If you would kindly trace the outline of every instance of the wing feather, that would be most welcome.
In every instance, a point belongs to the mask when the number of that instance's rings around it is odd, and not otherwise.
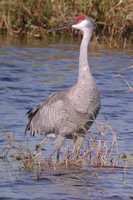
[[[66,90],[64,93],[64,91],[62,92],[58,92],[51,95],[40,105],[34,108],[30,109],[27,113],[29,121],[26,127],[25,133],[29,130],[33,136],[34,135],[37,133],[42,134],[47,134],[55,131],[56,124],[60,123],[63,118],[65,118],[65,112],[66,94]]]

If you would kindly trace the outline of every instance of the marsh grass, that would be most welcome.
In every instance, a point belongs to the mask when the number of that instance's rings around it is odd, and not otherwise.
[[[118,73],[117,71],[117,75],[114,76],[117,77],[121,79],[129,92],[133,92],[133,84],[130,80],[130,83],[127,79],[127,76],[125,79],[124,72],[128,70],[129,71],[130,69],[131,74],[133,70],[133,66],[131,66],[124,68],[124,69],[119,71]]]
[[[132,158],[124,155],[122,156],[120,152],[119,145],[117,137],[117,133],[115,129],[109,124],[105,124],[95,121],[98,126],[96,135],[87,134],[85,141],[80,151],[78,158],[73,155],[71,149],[71,144],[68,143],[64,145],[61,151],[61,159],[57,164],[56,159],[56,154],[52,152],[49,157],[45,152],[46,148],[49,152],[48,146],[51,141],[44,140],[44,146],[40,146],[43,144],[35,145],[34,151],[30,146],[30,141],[25,145],[20,144],[20,143],[15,141],[15,136],[11,133],[6,133],[5,135],[7,142],[3,149],[0,153],[0,159],[5,160],[10,159],[10,162],[16,161],[15,162],[22,171],[33,172],[37,179],[40,179],[42,174],[46,172],[59,172],[63,170],[70,169],[68,170],[75,169],[80,169],[86,167],[103,168],[101,167],[107,168],[111,168],[122,167],[122,163],[124,163],[123,168],[126,162],[126,164],[133,159]]]
[[[30,37],[40,38],[44,38],[48,36],[48,30],[54,27],[61,26],[66,22],[71,20],[74,16],[85,14],[93,17],[96,22],[96,27],[95,42],[99,43],[103,42],[111,47],[118,47],[121,45],[126,48],[128,41],[133,41],[133,14],[132,12],[133,8],[133,4],[131,0],[110,0],[112,1],[100,0],[96,1],[92,0],[69,0],[65,1],[61,0],[51,0],[53,1],[45,0],[38,0],[40,1],[32,0],[25,1],[23,0],[12,0],[8,1],[4,0],[0,0],[0,33],[6,35],[13,37],[15,36],[31,38]],[[61,33],[70,37],[75,37],[76,33],[71,30],[66,30]],[[60,32],[55,32],[57,33],[52,33],[52,38]]]

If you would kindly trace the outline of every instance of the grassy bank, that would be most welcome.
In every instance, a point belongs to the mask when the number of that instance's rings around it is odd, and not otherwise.
[[[62,25],[64,22],[69,21],[74,17],[78,15],[85,14],[91,16],[95,20],[97,25],[96,30],[95,37],[95,41],[105,42],[108,41],[109,45],[113,44],[117,44],[121,43],[124,47],[128,41],[133,42],[133,4],[132,0],[109,0],[111,1],[103,0],[42,0],[0,0],[0,34],[1,34],[13,37],[15,36],[24,37],[28,37],[42,38],[46,37],[49,33],[47,31],[52,28],[58,26]],[[68,30],[62,33],[64,35],[66,34],[72,37],[74,34],[72,30]]]

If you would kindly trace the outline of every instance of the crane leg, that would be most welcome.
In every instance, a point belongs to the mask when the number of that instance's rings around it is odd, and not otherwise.
[[[55,141],[55,145],[57,153],[57,158],[56,156],[57,162],[59,162],[60,152],[61,147],[65,138],[63,136],[59,135],[58,135]]]
[[[76,156],[73,156],[77,159],[79,157],[79,153],[83,143],[83,137],[79,136],[76,136],[78,137],[74,140],[72,150],[72,156],[73,154]]]

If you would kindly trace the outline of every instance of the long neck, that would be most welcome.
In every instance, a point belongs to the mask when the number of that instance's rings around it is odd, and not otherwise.
[[[90,31],[86,30],[85,29],[83,36],[83,37],[80,48],[79,64],[79,72],[78,79],[78,83],[91,79],[92,77],[90,70],[90,69],[88,61],[88,45],[91,38],[92,33],[91,29]]]

